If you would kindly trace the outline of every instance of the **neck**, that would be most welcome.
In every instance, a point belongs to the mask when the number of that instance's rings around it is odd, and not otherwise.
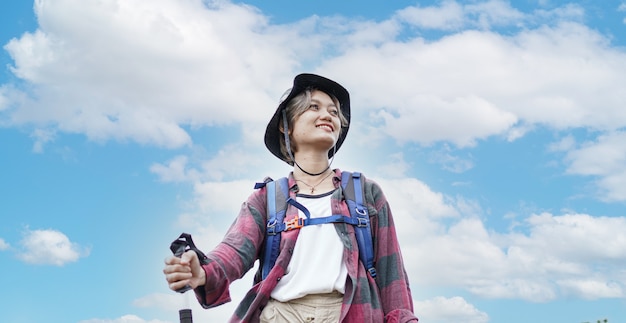
[[[334,172],[330,167],[328,159],[325,159],[324,163],[305,163],[306,166],[296,164],[294,167],[293,174],[295,181],[303,185],[298,185],[299,188],[312,195],[321,192],[326,192],[334,190],[334,185],[331,179]],[[315,169],[314,174],[311,170]]]
[[[294,175],[300,178],[316,178],[327,174],[330,169],[330,163],[328,159],[327,154],[322,155],[320,154],[297,154],[294,157],[295,161],[294,168]]]

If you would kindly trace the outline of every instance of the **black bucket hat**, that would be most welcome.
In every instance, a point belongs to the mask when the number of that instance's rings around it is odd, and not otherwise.
[[[291,99],[308,88],[314,88],[335,97],[339,102],[341,112],[348,122],[347,126],[343,127],[334,149],[329,151],[329,159],[340,148],[348,132],[350,120],[350,100],[348,91],[342,86],[336,82],[324,77],[313,74],[304,73],[297,75],[294,79],[293,86],[287,96],[280,102],[278,107],[272,118],[267,126],[264,140],[266,146],[273,155],[286,162],[287,162],[281,151],[280,137],[284,135],[280,130],[279,124],[284,110]]]

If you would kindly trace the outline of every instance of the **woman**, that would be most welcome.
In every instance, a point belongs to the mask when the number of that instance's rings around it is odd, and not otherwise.
[[[417,322],[413,309],[412,299],[389,205],[380,187],[371,180],[364,179],[364,197],[368,208],[374,245],[376,277],[372,277],[359,259],[354,227],[345,223],[331,223],[307,226],[294,230],[283,232],[278,258],[264,280],[258,272],[253,286],[238,307],[230,322]],[[289,194],[308,210],[313,218],[337,214],[350,215],[340,187],[341,170],[331,169],[332,159],[343,143],[349,127],[350,117],[350,99],[346,88],[331,80],[314,74],[301,74],[295,77],[293,86],[279,105],[266,129],[265,144],[272,154],[294,167],[288,178]],[[177,290],[187,285],[193,287],[200,303],[205,309],[230,302],[229,287],[231,282],[242,277],[262,255],[266,233],[267,211],[267,191],[265,187],[255,191],[242,206],[240,213],[220,244],[208,254],[208,264],[202,266],[195,252],[188,251],[179,258],[169,257],[163,270],[171,290]],[[290,205],[285,216],[286,220],[302,215],[302,211]]]

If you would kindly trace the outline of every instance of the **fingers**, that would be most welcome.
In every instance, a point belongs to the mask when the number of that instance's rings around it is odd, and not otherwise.
[[[197,263],[199,261],[196,252],[189,250],[181,255],[180,259],[180,263],[184,265],[189,265],[193,263],[193,262]]]
[[[175,291],[180,289],[185,286],[190,284],[190,282],[193,277],[190,267],[178,264],[173,265],[167,265],[163,270],[164,275],[165,273],[165,278],[168,284],[169,288]]]
[[[180,262],[180,257],[170,256],[166,258],[165,259],[164,261],[166,265],[172,265],[179,264]]]
[[[181,255],[180,257],[172,256],[170,256],[165,259],[165,264],[167,265],[178,264],[182,264],[186,265],[190,264],[193,260],[198,260],[197,254],[193,251],[189,250]]]
[[[182,263],[180,258],[171,256],[165,259],[165,266],[163,270],[164,275],[170,289],[177,290],[183,287],[188,284],[190,279],[192,278],[192,274],[190,266]]]
[[[166,279],[168,283],[168,287],[172,290],[176,291],[190,284],[191,276],[192,278],[191,273],[184,273],[176,272],[178,273],[173,273],[166,275]]]
[[[166,276],[170,274],[179,273],[191,273],[191,267],[188,265],[186,265],[178,263],[179,264],[169,264],[164,267],[163,272]]]
[[[165,259],[165,265],[163,272],[168,283],[169,288],[175,291],[180,289],[188,285],[194,287],[204,284],[204,274],[197,255],[194,251],[187,251],[180,256],[182,257],[176,257],[172,256]]]
[[[181,256],[181,265],[185,265],[189,267],[191,271],[192,277],[190,280],[189,285],[194,288],[198,286],[204,285],[206,281],[205,273],[201,265],[200,261],[196,252],[192,251],[188,251]]]

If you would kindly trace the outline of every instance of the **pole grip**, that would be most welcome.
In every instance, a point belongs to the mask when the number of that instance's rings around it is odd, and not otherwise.
[[[192,313],[191,309],[182,309],[180,310],[179,311],[179,315],[180,323],[193,323]]]

